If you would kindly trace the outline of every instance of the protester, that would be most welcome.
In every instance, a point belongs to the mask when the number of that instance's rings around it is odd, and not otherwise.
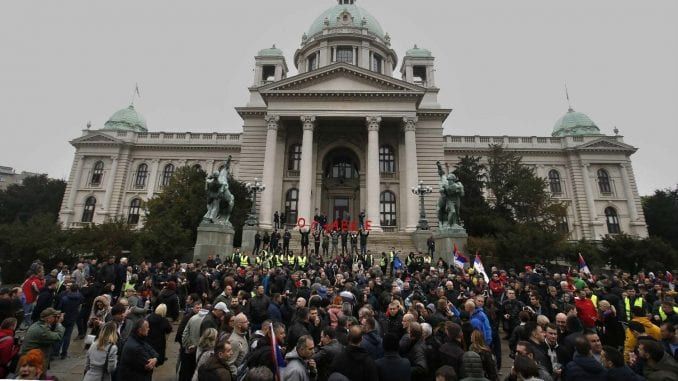
[[[231,360],[233,354],[231,344],[225,339],[220,340],[216,346],[214,351],[205,364],[198,368],[198,380],[203,381],[231,381],[233,378],[230,370],[229,369],[229,363]]]
[[[99,336],[87,352],[85,366],[85,376],[83,381],[111,381],[113,372],[117,368],[118,350],[117,343],[118,341],[117,326],[116,322],[108,322],[103,327]]]
[[[149,323],[145,320],[139,320],[135,325],[130,336],[123,347],[118,372],[118,378],[121,380],[128,380],[151,381],[153,372],[158,362],[158,354],[146,340],[149,330]]]
[[[20,357],[17,364],[18,374],[16,379],[25,380],[49,380],[54,378],[47,376],[46,373],[47,366],[45,363],[44,353],[38,349],[31,349]]]
[[[149,326],[149,332],[146,340],[148,342],[158,355],[157,367],[163,365],[166,360],[166,353],[167,335],[172,332],[172,326],[166,317],[167,307],[165,304],[159,304],[152,315],[151,313],[146,319]]]

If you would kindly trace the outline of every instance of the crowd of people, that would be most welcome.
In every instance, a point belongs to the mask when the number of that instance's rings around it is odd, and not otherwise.
[[[179,381],[242,380],[318,381],[331,380],[438,380],[548,380],[678,380],[678,315],[676,281],[671,273],[645,273],[569,271],[562,274],[539,265],[505,269],[494,267],[486,274],[439,260],[435,261],[434,247],[426,253],[400,254],[394,250],[374,256],[369,250],[341,250],[293,254],[279,242],[272,246],[270,237],[248,254],[239,251],[193,263],[133,262],[112,256],[103,261],[81,258],[72,264],[58,263],[50,272],[36,260],[21,287],[0,289],[0,378],[50,379],[49,364],[67,358],[73,340],[87,347],[84,380],[151,380],[155,368],[168,366],[166,344],[179,346],[176,373]],[[506,346],[513,363],[510,371],[501,372]],[[346,231],[332,230],[339,238]]]

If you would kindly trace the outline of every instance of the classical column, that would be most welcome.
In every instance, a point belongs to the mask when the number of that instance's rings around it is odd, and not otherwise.
[[[403,125],[405,144],[405,180],[407,188],[416,186],[418,181],[418,174],[416,148],[416,129],[417,117],[405,117],[403,120]],[[410,232],[416,230],[418,220],[417,197],[410,192],[406,192],[407,201],[406,224],[405,231]]]
[[[151,199],[154,195],[155,190],[159,180],[158,175],[159,163],[159,159],[153,159],[152,162],[149,180],[149,184],[147,194],[147,199]]]
[[[638,217],[638,213],[636,208],[635,199],[629,178],[627,165],[624,163],[620,163],[620,169],[623,183],[627,200],[628,208],[631,221],[637,221]]]
[[[379,130],[381,121],[381,117],[367,117],[366,122],[368,133],[367,161],[366,165],[367,171],[366,186],[367,196],[366,201],[366,219],[370,221],[372,230],[381,232],[379,206],[380,208],[380,183],[379,160]]]
[[[591,223],[597,220],[597,213],[595,208],[594,195],[590,177],[589,168],[590,164],[584,164],[582,167],[582,175],[584,182],[586,198],[588,206]]]
[[[69,223],[74,221],[75,212],[74,207],[76,198],[78,191],[81,186],[81,181],[84,164],[85,159],[84,156],[77,156],[75,161],[74,168],[74,175],[67,201],[66,208],[65,212],[70,214],[66,221],[64,221],[65,225],[64,227],[68,227]]]
[[[299,192],[298,211],[297,218],[304,218],[307,224],[312,223],[311,204],[311,194],[313,174],[312,169],[313,134],[316,120],[315,116],[310,116],[306,115],[301,117],[303,132],[300,164],[299,185]]]
[[[280,117],[276,115],[268,115],[264,118],[267,123],[267,131],[263,170],[263,182],[269,190],[261,193],[260,221],[260,226],[264,229],[272,229],[272,224],[273,194],[275,179],[277,135]]]
[[[102,209],[102,214],[111,215],[111,211],[109,210],[111,201],[112,195],[114,191],[114,186],[117,170],[119,160],[119,156],[111,156],[112,160],[111,170],[109,174],[109,177],[106,188],[106,192],[104,197],[104,201]]]

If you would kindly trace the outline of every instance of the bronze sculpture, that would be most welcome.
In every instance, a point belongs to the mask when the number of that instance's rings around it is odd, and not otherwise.
[[[461,224],[459,212],[460,210],[461,199],[464,195],[464,189],[463,185],[453,173],[445,172],[440,161],[436,161],[440,178],[440,196],[438,202],[438,213],[439,229],[443,230],[446,229],[461,228]]]
[[[229,191],[228,181],[231,159],[230,154],[219,172],[215,172],[207,177],[206,182],[206,186],[208,199],[207,206],[207,211],[202,220],[205,223],[211,223],[231,226],[230,218],[234,205],[234,195]]]

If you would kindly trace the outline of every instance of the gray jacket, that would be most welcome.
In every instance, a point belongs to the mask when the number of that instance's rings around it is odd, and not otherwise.
[[[194,345],[197,348],[200,338],[200,327],[204,318],[208,314],[209,310],[201,309],[198,313],[192,316],[187,323],[182,335],[182,346],[185,350]]]
[[[313,380],[310,378],[309,371],[304,360],[300,358],[295,348],[294,350],[286,355],[285,358],[287,362],[287,366],[282,370],[282,381],[309,381]]]
[[[99,350],[95,342],[91,346],[87,352],[85,367],[86,372],[83,381],[111,381],[111,373],[117,368],[117,352],[118,350],[116,345],[110,344],[106,345],[103,350]],[[108,363],[104,374],[104,365],[105,365],[107,355],[108,357]]]

